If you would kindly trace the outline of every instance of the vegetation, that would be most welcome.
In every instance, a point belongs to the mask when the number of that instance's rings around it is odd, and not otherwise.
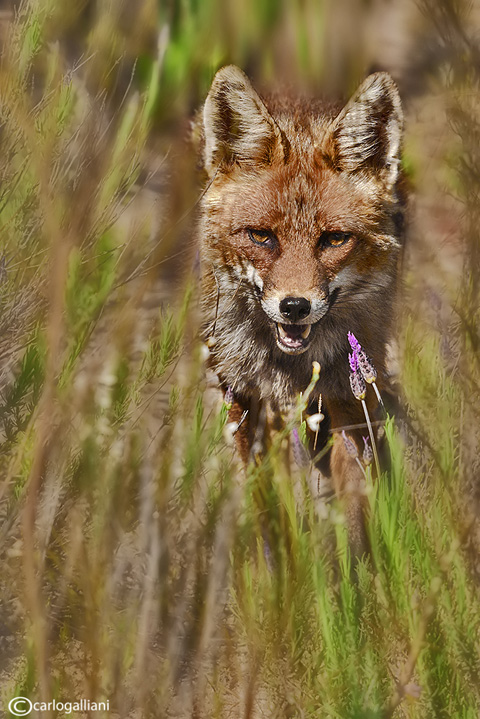
[[[478,7],[425,2],[413,36],[418,64],[404,70],[404,93],[410,98],[405,163],[417,201],[406,258],[406,286],[399,317],[399,375],[405,416],[385,423],[392,464],[377,482],[368,481],[370,555],[351,565],[341,504],[322,501],[309,467],[289,467],[284,454],[296,423],[288,427],[268,455],[244,477],[233,449],[226,407],[205,378],[204,350],[199,339],[195,254],[188,241],[200,192],[182,136],[218,65],[234,60],[268,83],[288,68],[288,79],[304,89],[319,85],[344,94],[369,69],[364,31],[375,10],[360,1],[344,25],[363,18],[354,43],[346,30],[339,40],[345,62],[338,64],[328,39],[333,16],[328,4],[312,2],[223,4],[215,0],[162,3],[32,2],[17,7],[4,32],[0,79],[0,305],[0,525],[2,568],[0,580],[0,704],[7,717],[9,701],[17,695],[44,702],[109,701],[109,709],[89,716],[128,717],[277,717],[478,719],[480,708],[480,644],[478,482],[479,412],[479,197],[478,52],[469,23],[478,16]],[[68,716],[67,711],[46,710],[31,716]]]

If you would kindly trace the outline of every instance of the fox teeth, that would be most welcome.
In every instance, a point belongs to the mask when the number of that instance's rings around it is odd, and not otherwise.
[[[309,335],[310,334],[312,325],[310,324],[311,325],[306,325],[300,336],[303,338],[301,339],[306,339]],[[280,336],[280,337],[284,338],[288,336],[288,333],[280,323],[278,323],[278,329]]]

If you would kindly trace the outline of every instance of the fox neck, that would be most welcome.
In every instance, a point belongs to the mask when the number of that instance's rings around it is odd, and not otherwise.
[[[204,316],[209,317],[205,327],[205,336],[211,339],[213,365],[224,387],[230,386],[236,395],[246,397],[254,395],[269,401],[277,410],[286,411],[294,403],[298,394],[306,389],[312,377],[312,361],[318,361],[322,367],[317,388],[327,402],[329,396],[347,401],[352,398],[348,374],[348,357],[349,348],[347,337],[349,331],[363,338],[381,377],[385,361],[385,345],[391,321],[391,310],[394,282],[390,278],[380,285],[370,285],[362,301],[351,306],[333,307],[317,324],[312,342],[303,354],[293,356],[285,353],[277,347],[272,323],[262,309],[259,294],[246,279],[239,279],[227,268],[218,266],[204,273]],[[366,332],[367,327],[372,327],[372,333]]]

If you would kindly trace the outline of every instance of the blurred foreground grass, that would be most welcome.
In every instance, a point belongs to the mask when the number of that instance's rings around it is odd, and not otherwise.
[[[448,96],[448,118],[454,130],[439,159],[446,188],[463,211],[462,277],[446,274],[444,294],[419,292],[429,276],[428,249],[407,262],[407,300],[419,306],[401,326],[401,375],[407,418],[403,441],[392,422],[386,429],[392,456],[391,470],[369,489],[371,553],[352,574],[340,506],[321,504],[305,473],[284,466],[282,442],[245,480],[225,431],[226,408],[206,386],[197,327],[197,291],[187,229],[196,210],[190,163],[174,135],[174,122],[198,105],[218,64],[232,59],[269,79],[285,31],[294,47],[294,65],[307,84],[326,77],[326,63],[313,58],[312,39],[327,35],[328,5],[262,3],[226,8],[212,1],[201,4],[138,2],[134,11],[126,5],[25,3],[5,33],[0,78],[1,116],[0,275],[0,533],[3,570],[0,579],[0,705],[7,716],[9,699],[19,695],[45,701],[110,700],[109,717],[390,717],[478,719],[480,708],[480,607],[478,599],[478,439],[479,435],[478,232],[478,81],[472,54],[448,56],[434,91]],[[418,137],[407,137],[407,159],[417,186],[427,162]],[[455,19],[434,16],[440,6],[427,6],[438,34]],[[74,62],[68,57],[74,36],[81,47]],[[424,230],[413,224],[413,240]]]

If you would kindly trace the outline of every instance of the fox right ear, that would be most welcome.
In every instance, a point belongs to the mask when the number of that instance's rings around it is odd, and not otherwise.
[[[237,66],[226,66],[217,72],[206,100],[203,113],[205,142],[205,166],[210,176],[218,168],[228,168],[236,163],[242,165],[269,165],[276,155],[282,151],[282,137],[278,127],[262,101],[254,90],[245,74]]]
[[[393,187],[398,177],[403,126],[403,115],[398,91],[390,75],[382,71],[366,78],[355,94],[333,122],[328,138],[327,152],[338,169],[350,172],[374,170],[382,177],[389,188]]]

